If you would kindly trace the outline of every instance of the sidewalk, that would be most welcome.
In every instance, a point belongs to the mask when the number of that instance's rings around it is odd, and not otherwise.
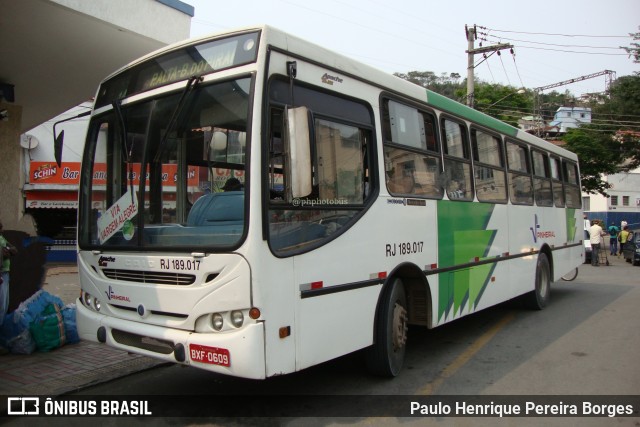
[[[160,365],[165,362],[143,356],[135,355],[94,342],[82,341],[76,344],[69,344],[47,353],[37,352],[27,355],[7,354],[0,357],[0,395],[14,396],[27,395],[60,395]],[[65,266],[61,265],[48,268],[45,281],[42,289],[61,298],[65,304],[76,302],[80,289],[78,280],[77,267],[73,265]]]

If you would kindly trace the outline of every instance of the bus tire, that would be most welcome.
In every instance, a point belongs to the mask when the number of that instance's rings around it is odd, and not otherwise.
[[[535,285],[534,290],[526,294],[524,300],[526,306],[531,309],[536,310],[543,310],[548,304],[550,299],[551,287],[551,278],[549,262],[546,254],[540,253],[537,261],[535,279]]]
[[[395,278],[389,287],[385,291],[378,307],[375,324],[374,344],[365,350],[365,359],[368,370],[373,374],[385,377],[394,377],[398,375],[402,368],[404,361],[407,337],[408,323],[407,302],[404,287],[400,279]]]

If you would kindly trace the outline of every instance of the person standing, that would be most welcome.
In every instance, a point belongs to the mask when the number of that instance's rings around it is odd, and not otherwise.
[[[7,314],[9,302],[9,281],[10,277],[9,273],[10,269],[10,257],[17,254],[17,249],[7,241],[3,234],[3,225],[0,221],[0,251],[2,252],[0,268],[0,325],[3,324],[5,315]]]
[[[592,266],[599,266],[599,253],[603,238],[606,234],[600,225],[598,220],[594,220],[592,225],[589,230],[590,235],[590,239],[592,250],[591,262]]]
[[[617,255],[618,251],[618,234],[621,230],[616,226],[614,222],[613,221],[608,229],[610,240],[610,255]]]
[[[618,239],[620,243],[620,247],[618,256],[621,256],[623,252],[624,245],[629,241],[631,234],[632,233],[628,230],[628,226],[625,225],[623,229],[619,234],[619,238]]]

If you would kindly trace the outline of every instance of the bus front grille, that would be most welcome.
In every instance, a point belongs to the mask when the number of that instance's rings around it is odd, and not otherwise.
[[[133,282],[154,284],[175,285],[190,285],[194,283],[196,278],[195,275],[178,273],[147,271],[134,270],[116,269],[102,269],[103,274],[109,279]]]
[[[155,339],[155,338],[146,337],[128,332],[122,331],[114,328],[111,332],[114,340],[121,344],[163,354],[171,354],[174,350],[173,343],[168,341]]]

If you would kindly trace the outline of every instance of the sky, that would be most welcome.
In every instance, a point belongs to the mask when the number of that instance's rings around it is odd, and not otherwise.
[[[629,33],[640,32],[640,0],[576,0],[572,1],[540,0],[526,2],[515,0],[456,0],[452,1],[416,0],[323,0],[315,2],[303,0],[182,0],[195,7],[190,36],[196,37],[252,25],[267,24],[387,72],[431,71],[438,75],[457,73],[464,79],[467,74],[467,42],[464,25],[476,26],[480,37],[475,43],[475,47],[506,43],[514,44],[514,55],[508,49],[483,61],[481,55],[475,55],[475,74],[481,81],[532,89],[607,70],[615,71],[618,77],[640,72],[640,64],[635,64],[619,46],[629,46],[633,40]],[[569,91],[575,95],[605,91],[606,76],[600,76],[546,91]]]

